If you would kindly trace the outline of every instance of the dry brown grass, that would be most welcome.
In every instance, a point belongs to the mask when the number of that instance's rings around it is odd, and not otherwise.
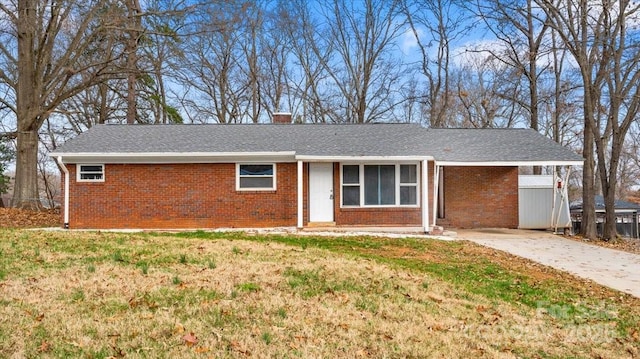
[[[503,358],[522,357],[633,357],[638,355],[637,343],[618,336],[614,321],[602,320],[571,324],[554,318],[541,310],[475,295],[449,283],[419,272],[391,267],[375,261],[332,253],[322,249],[294,247],[281,244],[223,239],[211,240],[142,235],[0,231],[0,357],[122,357],[324,357],[434,357],[438,358],[471,357]]]

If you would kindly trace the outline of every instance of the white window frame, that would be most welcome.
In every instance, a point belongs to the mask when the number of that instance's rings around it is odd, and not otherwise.
[[[236,191],[276,191],[277,187],[277,164],[271,162],[267,163],[251,162],[245,163],[236,163]],[[266,176],[240,176],[240,165],[271,165],[273,168],[273,174]],[[272,181],[273,187],[260,187],[242,188],[240,185],[240,177],[262,177],[266,178],[268,177],[272,177]]]
[[[76,164],[76,178],[77,182],[105,182],[105,168],[104,164],[89,164],[86,163],[82,164]],[[100,172],[88,171],[82,171],[82,166],[98,166],[102,167]],[[84,179],[82,178],[82,174],[97,174],[99,173],[103,176],[99,179]]]
[[[421,178],[420,163],[414,162],[403,162],[399,163],[340,163],[340,208],[395,208],[399,207],[406,208],[420,208],[420,190]],[[364,175],[364,166],[374,166],[383,165],[395,165],[395,204],[375,205],[365,205]],[[360,190],[360,194],[359,205],[344,205],[344,201],[343,190],[344,186],[359,186]],[[343,183],[343,166],[353,166],[355,165],[359,166],[359,184],[351,183],[347,184]],[[400,204],[400,187],[416,187],[416,204]],[[400,168],[403,165],[411,165],[416,167],[416,183],[401,183]]]
[[[341,193],[340,198],[340,207],[354,208],[361,207],[363,202],[363,195],[362,184],[363,180],[362,175],[363,167],[359,164],[353,164],[345,163],[340,165],[340,189]],[[359,205],[344,205],[344,187],[359,187]],[[359,176],[358,183],[344,183],[344,166],[358,166],[358,174]]]
[[[409,182],[405,183],[401,182],[401,166],[406,165],[415,165],[413,164],[407,164],[403,163],[396,166],[396,177],[397,181],[396,188],[396,201],[398,205],[403,206],[418,206],[420,197],[419,186],[420,180],[419,173],[420,168],[419,164],[415,164],[416,176],[416,183],[411,183]],[[414,187],[416,190],[416,204],[412,204],[402,205],[400,203],[400,195],[401,191],[399,190],[403,187]]]

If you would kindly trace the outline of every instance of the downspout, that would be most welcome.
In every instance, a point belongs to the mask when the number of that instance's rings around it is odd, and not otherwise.
[[[57,156],[56,160],[61,169],[64,173],[64,223],[63,225],[64,229],[69,229],[69,176],[69,172],[67,168],[63,162],[61,156]]]

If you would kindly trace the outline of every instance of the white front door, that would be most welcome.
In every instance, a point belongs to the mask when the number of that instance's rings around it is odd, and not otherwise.
[[[334,222],[334,217],[333,168],[333,163],[309,163],[309,194],[310,222]]]

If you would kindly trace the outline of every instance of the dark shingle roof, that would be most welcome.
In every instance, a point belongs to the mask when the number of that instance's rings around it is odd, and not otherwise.
[[[318,125],[306,124],[249,124],[211,125],[98,125],[69,141],[52,154],[101,154],[188,153],[192,152],[203,153],[293,152],[297,155],[316,156],[432,156],[439,161],[487,162],[492,161],[582,161],[581,157],[532,130],[520,129],[427,129],[415,124]]]
[[[635,203],[622,200],[616,199],[614,205],[615,209],[624,210],[640,210],[640,205]],[[594,195],[595,207],[596,210],[605,210],[604,199],[602,195]],[[581,200],[576,202],[571,205],[571,210],[582,210],[583,204]]]
[[[437,151],[432,154],[438,160],[443,161],[472,162],[497,161],[583,161],[582,157],[570,151],[566,148],[530,129],[428,129],[428,137]]]

